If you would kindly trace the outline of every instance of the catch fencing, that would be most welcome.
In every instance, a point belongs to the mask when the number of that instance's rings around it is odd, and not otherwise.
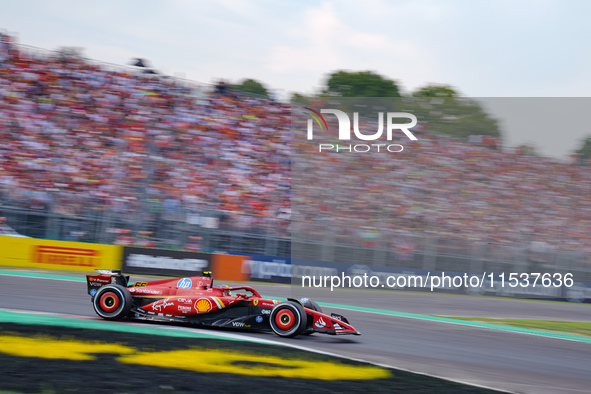
[[[405,232],[387,232],[374,229],[373,239],[367,240],[367,232],[336,236],[338,229],[319,226],[313,227],[295,220],[255,216],[233,217],[230,213],[203,207],[203,211],[181,209],[172,216],[131,213],[127,216],[104,208],[101,212],[70,214],[59,213],[51,201],[40,202],[33,199],[7,200],[6,193],[0,193],[0,216],[5,218],[3,228],[25,236],[44,239],[149,247],[165,249],[262,255],[350,264],[402,268],[414,270],[507,274],[514,272],[572,273],[577,282],[591,282],[591,260],[585,252],[556,250],[549,246],[542,250],[534,241],[511,244],[490,242],[478,242],[434,235],[416,234]],[[26,195],[25,191],[19,191],[21,197]]]

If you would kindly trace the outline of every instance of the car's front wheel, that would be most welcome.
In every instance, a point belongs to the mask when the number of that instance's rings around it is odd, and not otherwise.
[[[272,310],[270,316],[270,322],[271,328],[278,336],[285,337],[294,337],[301,333],[306,327],[307,321],[307,317],[303,307],[297,303],[288,301],[277,304]]]
[[[126,288],[120,285],[110,284],[101,287],[94,296],[93,301],[93,306],[96,313],[101,317],[108,320],[118,320],[128,315],[133,303],[132,296]]]

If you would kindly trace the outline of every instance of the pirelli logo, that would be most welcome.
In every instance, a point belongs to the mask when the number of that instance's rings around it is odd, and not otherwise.
[[[50,246],[34,245],[33,250],[32,263],[43,264],[66,265],[92,267],[99,266],[100,260],[100,251],[96,250],[60,247]]]

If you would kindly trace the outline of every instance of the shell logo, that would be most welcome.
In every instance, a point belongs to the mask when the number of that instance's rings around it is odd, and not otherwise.
[[[212,309],[212,305],[210,301],[208,299],[202,298],[197,300],[195,304],[195,308],[198,312],[199,313],[203,313],[208,312]]]

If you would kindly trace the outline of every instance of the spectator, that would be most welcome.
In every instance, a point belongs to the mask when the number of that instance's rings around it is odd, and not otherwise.
[[[304,142],[291,139],[291,108],[276,102],[229,92],[222,81],[208,94],[193,95],[193,89],[170,78],[148,76],[124,69],[114,70],[79,58],[36,54],[19,50],[9,36],[0,36],[0,194],[3,204],[74,216],[96,216],[115,214],[131,222],[143,216],[152,223],[194,220],[200,212],[208,212],[207,226],[218,222],[227,229],[284,236],[295,230],[315,240],[331,232],[342,242],[378,244],[389,241],[385,234],[428,234],[465,240],[478,244],[494,242],[509,245],[543,243],[553,250],[574,248],[591,251],[591,170],[586,167],[558,162],[551,159],[485,148],[447,137],[423,132],[419,143],[388,160],[390,154],[352,155],[338,153],[310,154]],[[394,245],[400,259],[411,259],[415,245],[402,241]]]

